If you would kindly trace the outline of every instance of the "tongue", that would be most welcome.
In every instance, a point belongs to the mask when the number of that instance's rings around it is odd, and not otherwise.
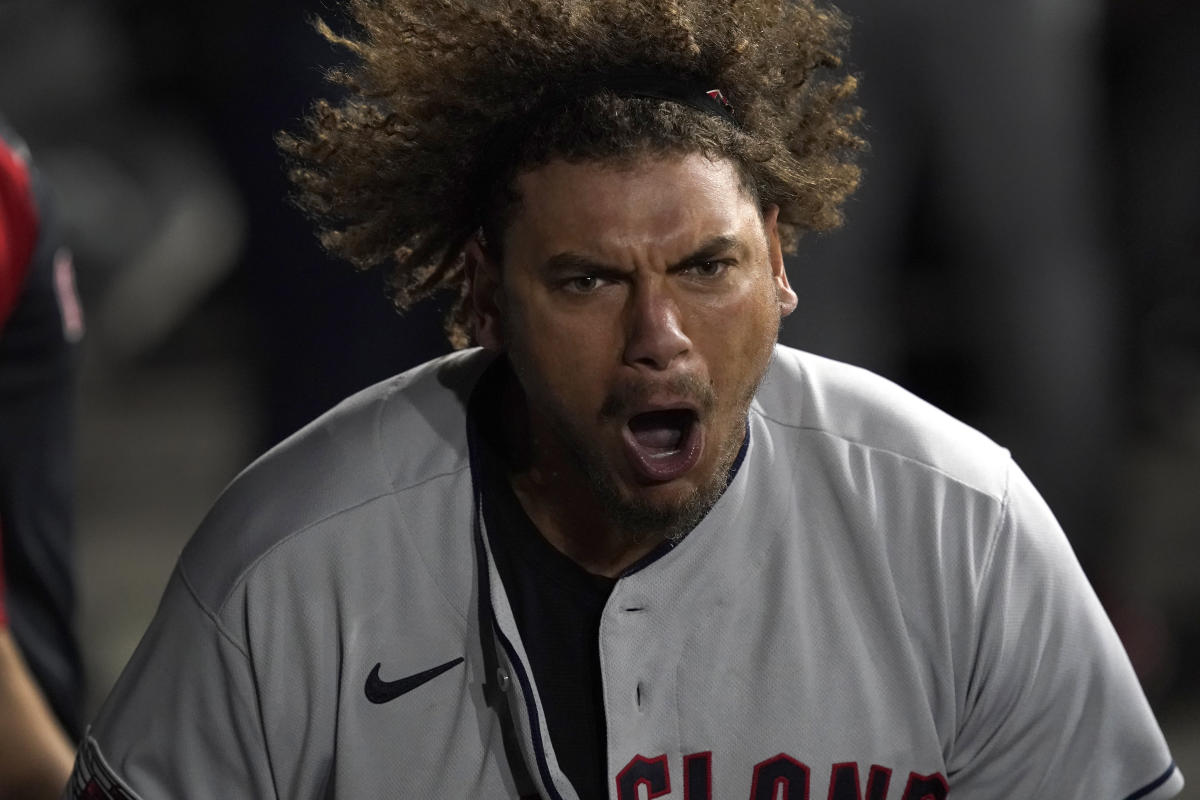
[[[645,448],[657,450],[676,450],[682,438],[682,432],[679,428],[668,427],[644,429],[633,433],[638,443]]]
[[[692,413],[687,411],[663,411],[640,414],[630,419],[625,432],[626,452],[631,466],[641,479],[654,483],[671,481],[683,476],[697,464],[704,447],[703,430]]]
[[[687,422],[684,416],[687,412],[651,412],[639,415],[630,420],[629,426],[634,438],[641,447],[657,451],[672,451],[680,448]]]

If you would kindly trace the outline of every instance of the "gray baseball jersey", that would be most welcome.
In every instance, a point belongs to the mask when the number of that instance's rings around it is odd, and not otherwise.
[[[1002,448],[895,386],[860,370],[779,346],[749,414],[746,459],[715,508],[678,546],[616,581],[599,632],[610,798],[893,800],[936,798],[1167,798],[1184,785],[1117,638],[1051,514]],[[225,798],[577,797],[556,762],[537,688],[482,526],[466,421],[467,396],[490,357],[472,350],[430,363],[357,395],[263,457],[231,485],[182,554],[154,621],[85,740],[68,797]]]

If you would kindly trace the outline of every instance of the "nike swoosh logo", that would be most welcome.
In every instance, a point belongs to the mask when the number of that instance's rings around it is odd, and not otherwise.
[[[464,657],[459,657],[443,664],[407,677],[392,681],[385,681],[380,678],[381,663],[376,664],[367,678],[364,689],[367,699],[376,704],[386,703],[419,687],[451,669],[464,661]]]

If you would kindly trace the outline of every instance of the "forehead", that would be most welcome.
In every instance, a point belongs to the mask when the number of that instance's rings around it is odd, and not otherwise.
[[[633,248],[666,250],[691,246],[695,239],[727,234],[747,236],[762,218],[735,165],[728,159],[692,154],[646,154],[624,159],[575,162],[556,160],[519,174],[514,185],[519,199],[508,232],[508,243],[534,257],[567,249],[593,251],[596,255]]]

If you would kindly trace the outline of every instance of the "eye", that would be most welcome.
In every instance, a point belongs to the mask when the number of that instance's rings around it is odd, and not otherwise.
[[[565,280],[562,285],[566,291],[577,294],[588,294],[593,292],[603,284],[603,279],[595,275],[580,275]]]
[[[690,274],[702,278],[717,278],[724,274],[731,266],[730,262],[723,260],[709,260],[696,262],[687,266],[685,271]]]

